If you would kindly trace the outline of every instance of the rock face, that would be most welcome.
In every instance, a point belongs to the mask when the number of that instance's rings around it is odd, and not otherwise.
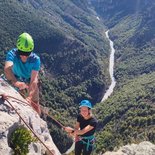
[[[30,106],[18,101],[14,99],[8,98],[11,103],[22,117],[26,122],[33,130],[50,150],[52,151],[54,155],[60,155],[59,151],[53,142],[53,141],[48,130],[46,122],[42,120],[39,116]],[[24,124],[16,113],[11,107],[7,101],[2,101],[4,100],[0,99],[0,150],[0,154],[7,155],[12,155],[12,150],[9,146],[8,143],[10,134],[20,125]],[[0,79],[0,95],[3,94],[15,97],[26,102],[22,96],[13,88],[6,82],[1,78]],[[39,142],[36,142],[31,144],[29,148],[30,150],[28,154],[29,155],[42,155],[46,153],[46,155],[50,155],[50,154],[44,146]]]
[[[124,146],[121,148],[116,152],[107,152],[102,155],[155,155],[155,145],[152,144],[152,143],[145,141],[143,142],[142,142],[139,144],[133,144]]]

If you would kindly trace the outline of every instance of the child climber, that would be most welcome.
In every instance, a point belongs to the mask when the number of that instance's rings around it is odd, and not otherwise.
[[[65,131],[69,133],[75,137],[75,155],[81,155],[81,152],[84,155],[90,155],[93,150],[95,138],[94,135],[96,128],[97,124],[97,120],[93,117],[91,109],[92,109],[92,105],[90,101],[88,100],[82,100],[79,107],[80,109],[80,113],[77,117],[77,121],[75,125],[74,129],[70,127],[65,127]]]

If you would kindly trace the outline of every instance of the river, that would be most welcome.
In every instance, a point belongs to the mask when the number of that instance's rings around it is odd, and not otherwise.
[[[108,32],[109,34],[109,30],[105,32],[106,36],[109,41],[111,51],[109,59],[109,71],[111,82],[111,83],[108,89],[104,95],[101,101],[102,102],[104,101],[111,95],[116,84],[116,81],[114,77],[114,56],[115,52],[114,45],[112,40],[110,40],[109,36]],[[71,147],[67,151],[65,154],[68,154],[74,150],[75,144],[74,142]]]
[[[104,101],[111,95],[116,84],[116,81],[114,77],[114,56],[115,52],[114,45],[112,40],[110,40],[109,36],[108,32],[109,34],[109,30],[105,32],[106,36],[109,41],[111,51],[109,59],[109,71],[111,82],[111,83],[108,89],[104,95],[101,101],[102,102]],[[74,142],[70,148],[69,148],[65,154],[68,154],[74,150],[75,144]]]
[[[102,103],[104,101],[111,95],[116,84],[116,81],[114,77],[114,55],[115,53],[114,44],[112,40],[110,40],[109,35],[109,30],[105,32],[106,36],[109,41],[111,51],[109,59],[109,71],[111,82],[111,83],[108,89],[104,95],[101,101]]]

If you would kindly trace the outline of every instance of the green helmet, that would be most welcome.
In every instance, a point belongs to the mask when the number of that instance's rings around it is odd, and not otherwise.
[[[32,52],[34,48],[34,42],[31,36],[32,35],[30,35],[27,33],[22,33],[18,38],[16,46],[17,46],[17,49],[23,52]]]

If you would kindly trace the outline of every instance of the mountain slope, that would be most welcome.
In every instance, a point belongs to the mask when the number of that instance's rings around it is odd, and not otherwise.
[[[108,82],[107,61],[107,46],[103,46],[106,41],[103,34],[104,27],[93,17],[93,18],[88,17],[88,13],[79,8],[70,1],[62,2],[58,0],[52,1],[30,1],[26,0],[20,1],[14,1],[10,0],[6,2],[1,2],[1,22],[1,30],[0,32],[2,41],[0,43],[1,51],[5,52],[4,51],[13,47],[16,41],[17,36],[24,31],[29,32],[34,37],[35,41],[35,50],[39,52],[46,70],[54,77],[64,76],[61,79],[67,80],[69,78],[65,75],[69,73],[67,72],[74,73],[69,75],[73,80],[71,81],[76,81],[76,85],[80,85],[81,82],[86,82],[89,76],[90,81],[97,81],[96,86],[99,82],[99,89],[97,85],[95,91],[96,96],[93,96],[94,93],[88,88],[88,94],[89,98],[95,102],[100,100],[101,96],[100,92],[104,93],[105,89],[104,85]],[[84,70],[85,74],[78,72],[77,74],[77,67]],[[80,80],[81,81],[75,80],[80,77],[85,77]],[[91,78],[89,75],[85,75],[90,72],[91,74]],[[61,65],[62,56],[64,61]],[[70,59],[74,55],[74,60]],[[92,63],[88,66],[88,61]],[[72,75],[76,73],[78,77]],[[66,87],[69,88],[72,84]],[[81,61],[83,62],[81,65]]]
[[[40,97],[41,95],[40,103],[44,106],[48,108],[52,115],[56,116],[58,120],[64,122],[65,125],[69,124],[67,117],[73,122],[78,110],[78,102],[84,98],[92,100],[93,104],[100,101],[109,82],[108,67],[108,59],[109,47],[105,38],[104,31],[104,25],[98,21],[91,11],[82,5],[77,1],[45,0],[8,0],[0,2],[0,28],[1,26],[0,35],[0,53],[1,55],[0,72],[3,73],[4,59],[6,51],[14,47],[19,34],[25,31],[29,33],[33,36],[35,43],[35,50],[41,57],[43,67],[43,71],[40,75]],[[62,137],[66,135],[60,130],[56,131],[57,127],[53,127],[52,123],[48,121],[51,133],[55,132],[55,135]],[[68,138],[63,144],[57,138],[54,139],[61,152],[65,152]]]
[[[96,112],[99,122],[99,127],[97,135],[97,149],[104,151],[108,150],[112,150],[116,147],[124,145],[130,143],[138,143],[147,140],[155,143],[153,134],[154,136],[155,122],[154,123],[155,116],[154,114],[155,110],[154,101],[155,94],[154,96],[155,88],[155,72],[150,74],[141,76],[132,80],[130,80],[114,93],[113,96],[103,103],[98,104],[96,108]]]
[[[155,4],[153,0],[147,1],[145,0],[141,1],[137,0],[133,1],[121,0],[115,0],[107,1],[109,0],[98,1],[90,0],[98,14],[103,18],[104,23],[110,30],[110,38],[114,41],[114,45],[116,50],[115,55],[115,76],[117,83],[116,87],[112,96],[108,100],[103,103],[97,104],[96,111],[97,116],[99,120],[99,129],[97,135],[97,149],[99,153],[102,150],[103,153],[107,150],[112,150],[119,147],[129,143],[138,143],[147,140],[155,143],[154,138],[153,139],[155,125],[154,122],[154,97],[155,57],[154,53],[155,49],[154,43],[155,35],[154,28],[155,24],[154,15],[154,11]]]
[[[155,15],[154,11],[155,5],[154,1],[150,0],[150,1],[143,0],[143,1],[136,0],[136,1],[131,0],[130,2],[126,0],[120,1],[121,0],[111,1],[103,0],[105,1],[98,1],[96,4],[95,1],[91,1],[95,6],[97,12],[102,16],[104,21],[107,26],[111,27],[111,37],[115,44],[116,52],[116,67],[115,76],[118,81],[124,80],[127,78],[132,78],[136,76],[154,71],[155,65],[154,57],[155,59],[154,52],[154,46],[155,30],[154,32],[155,21],[154,19]]]
[[[104,0],[100,1],[90,0],[86,1],[80,0],[68,0],[64,1],[60,0],[9,0],[4,2],[0,1],[0,18],[2,22],[0,24],[1,28],[0,32],[1,70],[3,66],[5,51],[13,47],[19,34],[24,31],[29,32],[34,37],[36,46],[35,49],[41,57],[44,68],[40,78],[41,86],[41,104],[48,108],[50,113],[58,120],[66,125],[74,124],[79,101],[84,98],[89,99],[94,103],[99,102],[106,89],[109,82],[108,69],[108,60],[109,46],[104,34],[105,28],[104,23],[110,30],[110,36],[114,43],[116,51],[115,76],[117,81],[117,85],[113,94],[108,100],[103,103],[98,103],[95,107],[96,116],[99,120],[99,126],[97,136],[97,153],[109,150],[113,150],[115,147],[134,142],[140,142],[144,140],[148,140],[154,143],[154,82],[154,70],[155,66],[154,47],[154,41],[155,35],[153,27],[155,26],[154,17],[154,9],[155,5],[153,0],[147,1],[131,0],[130,2],[126,0]],[[61,152],[65,152],[71,141],[52,121],[46,118],[50,129],[50,133],[55,135],[54,140]],[[92,8],[94,7],[101,19],[98,21]]]

